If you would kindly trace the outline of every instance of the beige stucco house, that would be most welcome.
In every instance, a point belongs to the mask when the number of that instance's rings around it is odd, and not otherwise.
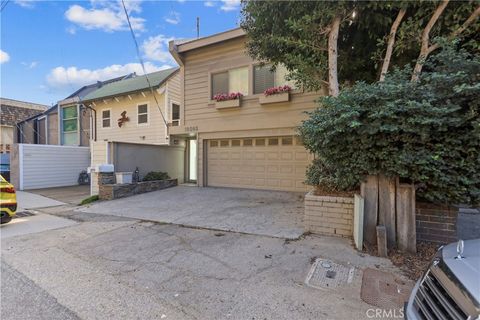
[[[306,116],[303,111],[313,110],[316,106],[315,99],[326,92],[306,92],[301,88],[294,88],[289,94],[275,95],[266,99],[263,91],[272,87],[288,84],[285,78],[286,71],[280,67],[275,71],[253,60],[246,52],[246,35],[242,29],[239,28],[195,40],[179,42],[170,42],[170,51],[180,66],[180,71],[182,96],[178,123],[170,127],[169,133],[171,141],[182,140],[186,142],[186,181],[196,182],[200,186],[211,186],[293,191],[305,191],[305,171],[312,158],[296,137],[296,128]],[[217,94],[239,92],[244,95],[238,101],[218,102],[212,98]]]

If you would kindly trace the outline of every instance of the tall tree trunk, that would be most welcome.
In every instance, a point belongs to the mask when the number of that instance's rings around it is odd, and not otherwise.
[[[450,0],[443,0],[441,4],[436,8],[432,16],[424,29],[422,33],[421,44],[421,48],[419,56],[417,59],[416,63],[412,77],[411,81],[417,81],[422,70],[425,60],[429,53],[429,35],[431,30],[441,15],[448,4]]]
[[[338,48],[337,46],[339,30],[341,19],[338,15],[332,22],[328,40],[328,63],[329,69],[328,73],[329,77],[329,94],[332,96],[338,96],[339,92],[338,73],[337,68]]]
[[[383,63],[382,67],[379,81],[381,82],[384,81],[386,75],[388,71],[389,66],[393,50],[397,30],[406,12],[406,9],[401,9],[398,13],[398,14],[393,24],[392,24],[389,36],[388,43]]]

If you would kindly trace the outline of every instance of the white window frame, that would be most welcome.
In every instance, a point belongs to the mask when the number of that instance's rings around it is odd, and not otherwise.
[[[147,102],[143,102],[141,103],[137,103],[136,108],[136,118],[137,126],[148,126],[150,123],[150,104]],[[146,112],[147,118],[147,122],[143,123],[139,123],[139,115],[142,115],[146,113],[139,113],[139,106],[141,106],[142,105],[146,105],[147,107],[147,114]]]
[[[70,105],[60,106],[60,115],[61,123],[59,126],[61,134],[60,138],[61,144],[61,145],[65,145],[69,146],[65,143],[64,134],[67,133],[71,133],[76,132],[77,138],[77,144],[73,145],[79,146],[81,142],[80,129],[80,109],[78,104],[74,105]],[[70,131],[68,132],[64,130],[64,121],[67,120],[71,120],[75,118],[63,118],[63,109],[67,108],[71,108],[69,107],[76,107],[77,114],[76,117],[77,126],[75,131]]]
[[[170,122],[173,127],[173,122],[176,121],[178,122],[178,125],[176,126],[180,126],[181,120],[181,107],[180,103],[179,103],[175,101],[171,100],[170,102],[169,115]],[[173,119],[173,106],[174,104],[179,106],[179,118],[176,120]]]
[[[112,109],[110,108],[100,109],[101,119],[101,129],[108,129],[112,128]],[[109,122],[110,125],[108,127],[104,127],[103,125],[103,121],[105,120],[107,119],[111,120]],[[105,111],[109,111],[109,118],[103,118],[103,112]]]

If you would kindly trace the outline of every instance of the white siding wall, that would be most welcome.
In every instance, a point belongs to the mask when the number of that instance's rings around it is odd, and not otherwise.
[[[20,190],[78,185],[79,173],[83,170],[87,170],[90,164],[90,149],[86,147],[46,145],[19,144]]]

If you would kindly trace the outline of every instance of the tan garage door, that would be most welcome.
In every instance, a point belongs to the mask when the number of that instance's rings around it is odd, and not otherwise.
[[[226,139],[209,140],[207,154],[207,185],[212,186],[247,188],[273,190],[296,191],[304,192],[308,189],[304,184],[306,167],[311,163],[311,156],[296,138],[292,136],[282,136],[282,137]]]

